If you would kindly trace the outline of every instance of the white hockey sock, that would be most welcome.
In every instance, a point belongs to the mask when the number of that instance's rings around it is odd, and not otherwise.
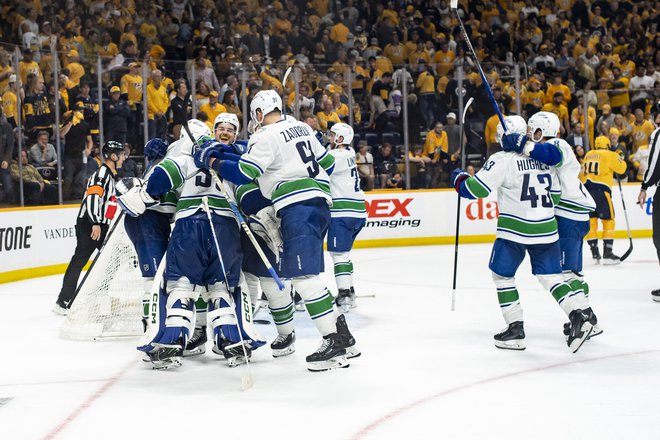
[[[338,289],[347,290],[353,286],[353,265],[350,259],[350,252],[329,252],[334,262],[334,270],[337,287]]]
[[[562,274],[551,274],[547,275],[537,275],[537,278],[544,288],[550,292],[567,316],[574,310],[579,308],[579,302],[570,285],[565,282]]]
[[[523,321],[523,311],[519,299],[519,294],[516,287],[514,277],[501,277],[493,272],[492,277],[497,289],[498,299],[505,322],[508,324],[518,321]]]
[[[260,277],[261,287],[268,300],[269,307],[275,324],[277,328],[278,334],[285,335],[289,335],[294,329],[293,321],[294,311],[294,305],[290,293],[290,289],[280,290],[273,278],[267,277]]]
[[[261,291],[260,287],[259,278],[255,275],[243,271],[243,274],[245,279],[245,283],[247,286],[247,290],[249,294],[251,303],[254,307],[258,302],[260,297]]]
[[[575,298],[577,305],[582,309],[590,308],[588,296],[588,285],[584,282],[584,278],[580,275],[575,273],[572,271],[564,271],[562,274],[565,282],[570,286],[573,292],[572,295]]]
[[[292,279],[293,286],[304,301],[309,314],[322,336],[337,332],[336,324],[337,312],[334,310],[332,297],[329,292],[320,279],[320,275],[312,275],[308,276],[298,277]]]

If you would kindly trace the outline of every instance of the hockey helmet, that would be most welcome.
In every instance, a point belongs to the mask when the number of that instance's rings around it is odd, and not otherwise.
[[[124,152],[124,146],[122,143],[115,141],[111,140],[106,142],[105,143],[102,149],[103,154],[106,158],[108,157],[113,153],[117,154],[118,156],[122,153]]]
[[[542,111],[531,116],[528,122],[528,125],[533,141],[537,142],[541,140],[541,138],[554,138],[558,136],[560,129],[560,121],[555,113]],[[541,137],[537,138],[536,133],[539,129],[541,132]]]
[[[250,117],[260,126],[263,122],[263,118],[268,114],[274,111],[281,111],[283,107],[280,95],[274,90],[262,90],[257,93],[250,104]],[[260,121],[257,116],[257,110],[262,111],[262,118]]]
[[[194,139],[194,143],[199,143],[200,139],[207,138],[212,139],[212,134],[210,128],[203,122],[197,119],[192,119],[187,122],[188,130],[187,131],[185,127],[182,128],[180,136],[180,139],[189,138],[188,129]]]
[[[236,134],[240,131],[240,123],[238,118],[236,114],[223,112],[218,115],[215,119],[214,124],[214,133],[220,123],[227,123],[234,126]]]
[[[349,125],[344,123],[335,123],[328,132],[334,133],[335,137],[335,145],[349,145],[352,143],[354,136],[354,132],[353,128]],[[341,136],[341,142],[337,141]]]
[[[525,135],[527,132],[527,124],[523,117],[515,115],[511,116],[505,116],[504,120],[507,127],[507,131],[506,134],[510,134],[517,133],[515,134]],[[496,137],[497,143],[502,144],[502,138],[505,133],[501,123],[498,123],[496,131]]]
[[[608,149],[611,147],[611,143],[609,137],[605,136],[600,136],[595,139],[595,142],[594,149]]]

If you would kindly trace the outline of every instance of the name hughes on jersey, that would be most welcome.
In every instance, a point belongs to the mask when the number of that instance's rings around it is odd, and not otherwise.
[[[516,160],[517,167],[518,171],[540,170],[544,171],[550,169],[550,166],[547,165],[530,158],[531,159],[520,159]]]
[[[308,136],[312,135],[306,127],[302,126],[294,126],[296,127],[291,127],[280,132],[285,142],[289,142],[291,140],[299,137]]]

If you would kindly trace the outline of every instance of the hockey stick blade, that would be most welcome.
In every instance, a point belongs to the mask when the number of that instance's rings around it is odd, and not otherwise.
[[[463,125],[465,124],[465,120],[466,118],[467,112],[472,103],[473,103],[474,99],[473,97],[470,97],[465,106],[463,111],[461,123]]]

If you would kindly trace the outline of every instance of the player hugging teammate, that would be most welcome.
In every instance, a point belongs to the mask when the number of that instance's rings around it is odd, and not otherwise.
[[[522,308],[515,282],[515,274],[526,253],[530,256],[532,272],[552,295],[570,319],[564,330],[569,348],[575,353],[589,337],[601,331],[595,326],[596,318],[588,303],[588,287],[581,274],[582,264],[582,238],[588,229],[588,214],[594,207],[593,202],[578,180],[579,166],[569,145],[556,137],[559,131],[559,121],[555,115],[542,112],[529,119],[529,130],[533,140],[527,139],[528,126],[520,116],[505,117],[508,131],[505,135],[502,125],[498,125],[498,139],[504,151],[492,155],[481,170],[473,177],[461,170],[456,170],[452,177],[452,184],[462,197],[471,199],[485,197],[497,188],[500,214],[498,218],[496,240],[494,244],[489,266],[492,271],[502,312],[508,327],[494,336],[497,348],[525,350]]]

